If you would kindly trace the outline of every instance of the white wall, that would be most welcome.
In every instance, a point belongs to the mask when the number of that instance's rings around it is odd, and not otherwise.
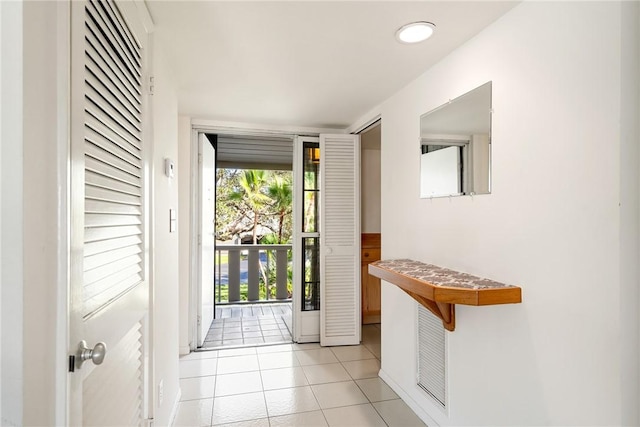
[[[381,195],[380,184],[381,162],[380,140],[381,134],[381,126],[377,126],[361,135],[361,233],[380,233],[380,199]]]
[[[23,396],[23,425],[55,425],[63,422],[65,396],[59,389],[66,376],[66,340],[60,336],[66,331],[65,315],[66,309],[62,293],[66,294],[66,218],[67,113],[68,87],[66,83],[68,53],[65,24],[56,18],[64,4],[46,2],[23,2],[23,72],[22,79],[23,113],[22,117],[23,181],[22,201],[23,215],[23,295],[22,316],[24,341],[17,351],[22,354]],[[48,351],[33,351],[34,347]]]
[[[191,266],[190,262],[191,243],[190,239],[191,203],[191,131],[191,122],[189,117],[180,116],[178,124],[178,140],[179,148],[178,169],[177,173],[179,182],[179,207],[178,214],[180,219],[178,224],[179,232],[179,307],[179,346],[180,354],[188,354],[190,345],[189,332],[189,320],[190,270]]]
[[[0,216],[1,254],[0,281],[1,285],[0,308],[0,320],[2,341],[0,351],[0,426],[23,425],[22,410],[22,327],[23,280],[22,251],[23,210],[22,205],[23,174],[22,111],[22,4],[18,2],[0,2],[0,42],[2,54],[0,61],[0,140],[0,172]]]
[[[153,320],[154,359],[155,367],[154,371],[155,421],[156,425],[168,425],[178,397],[179,388],[178,353],[178,292],[179,282],[178,265],[179,257],[178,248],[179,230],[169,233],[169,209],[178,209],[178,193],[179,177],[177,173],[172,180],[164,175],[164,158],[171,158],[176,165],[178,161],[178,119],[176,91],[162,51],[158,46],[154,46],[153,54],[154,94],[152,98],[153,120],[153,188],[154,216],[153,247]],[[158,397],[158,386],[163,381],[164,397],[161,406]],[[183,219],[178,215],[178,223]]]
[[[518,6],[381,105],[382,121],[382,208],[383,258],[408,257],[522,286],[523,304],[485,307],[456,306],[456,331],[447,334],[449,415],[436,408],[415,385],[415,301],[393,286],[382,284],[382,373],[416,409],[443,425],[568,425],[637,423],[637,385],[638,337],[637,256],[638,215],[637,82],[637,43],[637,18],[629,20],[623,10],[635,7],[613,2],[526,2]],[[419,199],[418,123],[420,115],[490,80],[493,84],[492,195],[427,200]],[[622,95],[633,86],[636,96]],[[629,248],[632,260],[621,256]],[[623,235],[627,230],[633,235],[626,241]],[[621,21],[627,29],[621,39]],[[631,205],[619,205],[628,196]]]

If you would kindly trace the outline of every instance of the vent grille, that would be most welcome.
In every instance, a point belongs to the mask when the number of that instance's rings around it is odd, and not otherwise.
[[[84,246],[83,316],[87,317],[132,288],[143,280],[143,192],[142,129],[141,46],[128,27],[113,1],[91,1],[85,4],[84,115],[84,219],[85,223]]]
[[[445,330],[440,319],[435,316],[427,309],[418,304],[418,385],[440,405],[446,409],[446,363],[445,340]]]

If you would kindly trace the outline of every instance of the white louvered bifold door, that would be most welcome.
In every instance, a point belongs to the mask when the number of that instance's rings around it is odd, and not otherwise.
[[[425,308],[418,304],[418,385],[439,404],[443,407],[446,407],[446,362],[445,339],[445,330],[443,326],[442,321]]]
[[[320,177],[321,210],[320,219],[320,268],[321,272],[320,289],[320,339],[323,346],[359,344],[361,327],[360,268],[360,138],[356,135],[324,135],[320,134],[320,156],[321,160]]]
[[[101,341],[108,346],[104,364],[94,365],[90,360],[70,374],[70,424],[95,425],[140,425],[145,417],[145,340],[148,321],[148,203],[147,199],[148,175],[146,128],[147,91],[144,84],[146,69],[145,49],[147,34],[139,19],[133,3],[96,0],[72,2],[71,7],[71,237],[70,355],[80,340],[86,340],[90,348]]]

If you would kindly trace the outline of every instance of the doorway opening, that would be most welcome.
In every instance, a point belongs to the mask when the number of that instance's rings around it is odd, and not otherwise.
[[[381,330],[381,312],[382,308],[381,299],[381,282],[379,278],[369,275],[368,270],[369,264],[381,259],[381,120],[378,119],[359,132],[361,139],[361,189],[360,193],[361,199],[361,278],[362,342],[376,357],[381,358],[380,336]]]
[[[210,141],[215,140],[215,193],[213,271],[202,271],[202,295],[212,299],[213,317],[206,331],[203,324],[200,339],[202,349],[206,349],[286,343],[292,342],[292,295],[293,291],[292,268],[293,261],[292,244],[293,184],[292,166],[293,160],[293,139],[289,137],[206,134]],[[211,212],[202,212],[203,216],[211,217]],[[204,309],[209,310],[209,304],[203,304]]]
[[[246,133],[237,135],[233,129],[230,134],[193,130],[194,141],[198,141],[199,149],[191,164],[199,166],[199,173],[193,174],[192,211],[192,260],[192,333],[191,350],[232,346],[252,346],[294,341],[298,343],[319,342],[321,346],[355,345],[361,342],[360,241],[360,136],[350,134],[319,134],[315,136]],[[291,199],[285,210],[291,213],[291,234],[287,235],[277,201],[270,200],[266,177],[286,182],[288,171],[292,171]],[[244,201],[228,209],[236,218],[226,223],[233,231],[224,236],[222,223],[216,224],[216,211],[222,212],[223,186],[216,184],[216,179],[237,180],[228,186],[228,200]],[[251,200],[249,193],[259,202],[273,210],[271,224]]]

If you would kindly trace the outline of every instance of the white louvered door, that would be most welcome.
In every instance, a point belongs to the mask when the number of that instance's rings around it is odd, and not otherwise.
[[[146,123],[147,95],[145,85],[147,60],[145,56],[147,34],[137,17],[136,8],[122,2],[90,0],[71,2],[71,185],[70,193],[71,231],[69,325],[69,354],[74,355],[81,340],[85,340],[91,349],[98,342],[105,342],[107,350],[103,364],[95,365],[90,359],[80,367],[76,356],[75,372],[69,373],[69,425],[141,425],[148,415],[145,410],[148,350],[146,343],[149,307],[148,262],[148,236],[149,232],[147,140]]]
[[[356,135],[330,135],[320,134],[321,213],[320,218],[320,341],[322,346],[347,345],[359,345],[361,333],[360,262],[360,137]]]

